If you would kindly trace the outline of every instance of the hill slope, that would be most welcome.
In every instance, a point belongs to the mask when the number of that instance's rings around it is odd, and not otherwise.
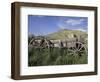
[[[47,38],[52,39],[67,39],[75,37],[73,36],[75,35],[79,37],[81,36],[82,37],[87,38],[87,36],[88,36],[86,32],[81,31],[77,30],[73,30],[61,29],[63,30],[58,30],[60,31],[56,32],[46,35]]]

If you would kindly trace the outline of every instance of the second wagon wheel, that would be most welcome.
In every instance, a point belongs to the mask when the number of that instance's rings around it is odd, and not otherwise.
[[[73,42],[73,46],[67,50],[71,53],[70,54],[74,55],[78,55],[81,56],[85,54],[87,54],[87,46],[84,44],[80,42]]]

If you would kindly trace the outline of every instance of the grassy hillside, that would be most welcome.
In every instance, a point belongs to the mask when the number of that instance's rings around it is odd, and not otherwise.
[[[49,34],[45,37],[48,37],[50,39],[66,39],[73,38],[73,35],[77,35],[78,37],[81,36],[85,38],[87,38],[87,33],[82,31],[76,30],[72,30],[62,29],[64,30],[60,30],[54,33]]]

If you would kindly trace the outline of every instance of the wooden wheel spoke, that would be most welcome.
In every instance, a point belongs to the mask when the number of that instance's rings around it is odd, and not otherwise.
[[[76,50],[76,47],[72,47],[73,51]]]
[[[81,47],[82,49],[82,44],[79,44],[78,47],[78,51]]]
[[[85,47],[81,46],[78,50],[79,51],[83,50],[81,49]]]

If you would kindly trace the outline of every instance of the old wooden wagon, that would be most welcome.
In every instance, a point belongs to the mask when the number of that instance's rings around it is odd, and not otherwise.
[[[75,36],[74,38],[67,39],[63,39],[59,40],[61,39],[55,40],[49,40],[46,38],[44,38],[40,40],[32,39],[29,43],[29,48],[35,47],[33,48],[40,48],[40,49],[44,48],[42,49],[47,48],[51,48],[49,49],[53,48],[51,49],[55,48],[59,48],[65,50],[69,51],[68,52],[68,53],[73,54],[78,54],[79,55],[85,53],[86,55],[88,50],[87,49],[87,40],[84,39],[80,37],[80,38]]]

